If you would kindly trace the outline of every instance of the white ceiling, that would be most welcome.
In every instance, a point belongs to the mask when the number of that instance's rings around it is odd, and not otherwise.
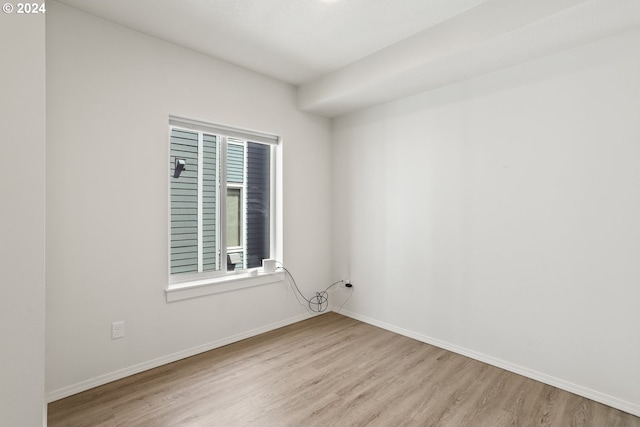
[[[486,0],[340,0],[331,2],[319,0],[59,0],[60,2],[125,26],[215,57],[295,85],[314,80],[326,73],[339,68],[484,2]]]
[[[640,26],[640,0],[179,0],[57,0],[62,3],[136,30],[298,86],[300,107],[306,111],[332,116],[429,89],[528,60],[617,32]]]

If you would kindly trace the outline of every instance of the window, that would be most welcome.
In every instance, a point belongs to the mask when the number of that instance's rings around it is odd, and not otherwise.
[[[273,192],[274,152],[278,137],[243,130],[172,117],[169,122],[170,130],[170,268],[171,282],[182,282],[224,275],[230,272],[260,267],[263,259],[270,258],[273,250]]]
[[[228,249],[242,248],[242,220],[243,216],[242,201],[242,193],[240,188],[227,188],[227,243]]]

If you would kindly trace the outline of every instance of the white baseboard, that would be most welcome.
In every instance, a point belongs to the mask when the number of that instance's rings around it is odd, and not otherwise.
[[[342,309],[340,314],[422,342],[483,362],[558,388],[592,400],[640,417],[640,405],[617,398],[552,376],[533,370],[499,359],[430,337],[399,327],[364,316]]]
[[[48,392],[45,397],[47,403],[55,401],[90,389],[117,380],[151,369],[208,351],[230,344],[301,321],[314,317],[321,313],[306,313],[301,315],[296,316],[248,331],[212,342],[138,364],[112,372],[72,385]]]

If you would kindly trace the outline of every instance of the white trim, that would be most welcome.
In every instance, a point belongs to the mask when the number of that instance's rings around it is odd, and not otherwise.
[[[243,141],[243,175],[241,195],[241,217],[240,222],[241,232],[242,262],[243,262],[242,269],[243,270],[247,269],[247,233],[246,233],[248,225],[247,226],[248,194],[248,152],[247,141]],[[273,182],[270,182],[270,186],[272,186]],[[270,222],[271,218],[269,218]]]
[[[252,337],[286,326],[308,319],[317,315],[317,313],[306,313],[295,316],[247,331],[243,332],[205,344],[171,354],[108,373],[99,376],[88,380],[55,390],[46,393],[45,400],[49,403],[90,389],[114,381],[151,369],[208,351]]]
[[[169,116],[169,124],[175,126],[185,127],[189,129],[197,130],[209,133],[225,135],[230,137],[273,145],[277,145],[280,140],[280,136],[264,132],[220,124],[211,123],[203,121],[190,119],[177,116]]]
[[[629,413],[636,416],[640,416],[640,405],[611,396],[565,380],[524,367],[487,355],[412,331],[342,309],[340,314],[401,335],[468,357],[558,388]]]
[[[172,285],[165,290],[167,303],[172,302],[209,295],[244,289],[251,287],[283,282],[284,280],[284,273],[280,272],[272,273],[264,273],[256,270],[246,272],[246,270],[236,274],[230,273],[222,277],[221,276]]]
[[[270,219],[270,245],[269,252],[272,259],[283,259],[283,236],[281,233],[283,220],[281,215],[283,203],[283,199],[284,187],[282,179],[283,161],[281,157],[282,149],[282,145],[272,146],[270,150]]]
[[[177,286],[201,280],[210,280],[222,278],[226,276],[226,271],[212,270],[214,271],[200,272],[202,273],[195,272],[170,274],[169,279],[168,289],[173,286]]]

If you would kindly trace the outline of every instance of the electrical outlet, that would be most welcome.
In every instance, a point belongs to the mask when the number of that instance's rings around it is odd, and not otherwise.
[[[111,333],[112,339],[116,339],[123,338],[124,336],[124,321],[118,321],[112,323]]]

